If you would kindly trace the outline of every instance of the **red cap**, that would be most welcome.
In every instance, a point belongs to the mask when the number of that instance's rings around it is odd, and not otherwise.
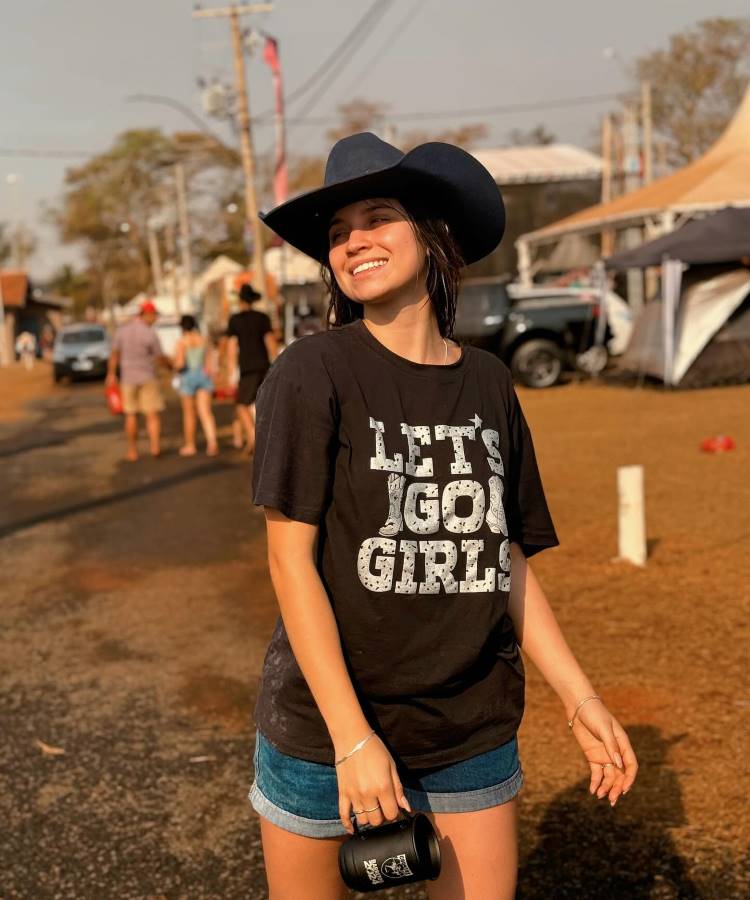
[[[140,304],[140,314],[157,314],[157,309],[153,302],[149,300],[146,300]]]

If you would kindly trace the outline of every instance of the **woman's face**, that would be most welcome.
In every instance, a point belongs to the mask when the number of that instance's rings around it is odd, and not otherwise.
[[[332,218],[329,228],[329,261],[334,276],[343,293],[352,300],[365,304],[385,300],[412,290],[420,299],[424,291],[424,274],[425,252],[416,240],[413,229],[403,208],[395,199],[375,198],[353,203],[337,211]]]

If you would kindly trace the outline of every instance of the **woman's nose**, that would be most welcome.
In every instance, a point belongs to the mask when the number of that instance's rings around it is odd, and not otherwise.
[[[365,229],[352,229],[349,234],[347,245],[347,252],[351,255],[355,254],[365,247],[369,246],[371,242]]]

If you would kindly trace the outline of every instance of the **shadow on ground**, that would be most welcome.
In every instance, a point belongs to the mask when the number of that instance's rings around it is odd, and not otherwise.
[[[554,897],[574,900],[667,900],[725,900],[747,896],[742,871],[748,871],[727,853],[716,853],[707,868],[697,867],[678,853],[670,830],[686,825],[680,781],[668,761],[669,748],[686,737],[681,735],[667,739],[654,726],[631,726],[626,729],[638,752],[641,768],[636,786],[612,811],[605,800],[594,802],[588,793],[588,780],[580,782],[556,795],[550,803],[524,809],[525,821],[522,825],[522,836],[529,850],[522,852],[518,896],[519,900],[549,900]]]

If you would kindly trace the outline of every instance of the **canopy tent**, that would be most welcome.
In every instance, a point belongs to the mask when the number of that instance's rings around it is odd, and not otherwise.
[[[728,206],[750,206],[750,85],[731,122],[715,143],[703,156],[679,170],[608,202],[597,204],[522,236],[517,242],[521,280],[527,280],[530,272],[532,247],[554,241],[569,233],[588,233],[646,223],[655,231],[672,231],[676,216],[723,209]]]
[[[750,207],[740,208],[731,207],[701,219],[696,219],[669,233],[635,248],[620,252],[605,260],[606,268],[622,270],[660,265],[665,257],[689,264],[701,264],[731,262],[750,257]]]
[[[694,387],[731,381],[747,381],[750,377],[750,269],[740,268],[700,281],[685,291],[674,316],[669,314],[670,298],[665,295],[664,300],[650,300],[638,317],[627,349],[620,362],[620,370],[659,378],[667,384],[682,387]],[[679,292],[679,283],[674,287]]]
[[[534,274],[545,274],[566,272],[576,269],[589,269],[598,261],[599,257],[598,249],[587,236],[575,234],[571,234],[563,237],[554,247],[549,256],[537,260],[534,265]]]
[[[603,162],[600,157],[586,150],[572,145],[554,143],[546,145],[520,146],[491,149],[480,149],[472,151],[472,155],[488,169],[497,184],[504,185],[537,182],[549,182],[595,180],[601,177]]]

